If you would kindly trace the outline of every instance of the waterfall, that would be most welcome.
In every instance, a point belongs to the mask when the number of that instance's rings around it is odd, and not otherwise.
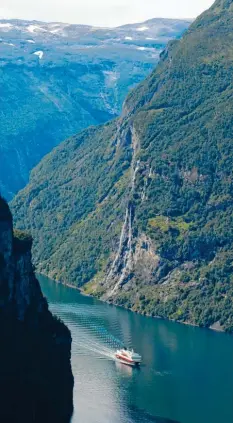
[[[125,213],[125,217],[122,228],[119,242],[119,246],[117,251],[116,256],[113,262],[110,270],[105,280],[105,283],[110,280],[115,279],[117,275],[120,276],[116,282],[112,290],[108,293],[108,297],[111,297],[117,290],[121,286],[122,286],[133,269],[133,206],[131,200],[129,200]],[[140,160],[136,159],[140,146],[138,137],[134,128],[130,128],[131,132],[131,142],[133,153],[132,152],[131,171],[131,175],[130,186],[131,196],[135,192],[136,186],[136,180],[137,174],[140,169]],[[119,134],[117,134],[118,140],[119,138]]]
[[[118,250],[115,258],[112,264],[109,274],[107,275],[106,282],[110,279],[111,279],[114,274],[118,269],[118,263],[120,260],[123,250],[124,245],[124,241],[126,238],[127,229],[128,223],[128,208],[127,206],[124,223],[122,227],[119,244]]]
[[[132,242],[133,238],[132,233],[132,205],[128,205],[126,212],[126,218],[123,226],[122,233],[123,231],[124,227],[127,233],[127,246],[125,250],[126,251],[122,250],[123,245],[123,240],[121,245],[119,245],[118,253],[114,261],[110,272],[107,278],[108,280],[114,275],[114,271],[119,270],[120,264],[124,268],[122,269],[120,277],[116,283],[114,287],[108,295],[110,298],[124,282],[126,278],[128,273],[132,270],[132,263],[133,259]],[[118,269],[115,268],[118,263],[119,259],[122,259],[118,266]],[[120,239],[124,240],[124,236]],[[126,223],[126,228],[125,226]]]

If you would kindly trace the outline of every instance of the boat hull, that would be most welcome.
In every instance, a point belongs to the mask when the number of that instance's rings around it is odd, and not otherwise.
[[[121,362],[121,363],[132,367],[136,367],[140,366],[140,362],[134,361],[124,357],[120,356],[116,354],[115,356],[117,360],[117,361]]]

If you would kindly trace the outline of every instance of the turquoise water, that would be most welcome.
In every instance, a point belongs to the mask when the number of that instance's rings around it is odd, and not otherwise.
[[[82,295],[77,291],[57,284],[44,277],[39,277],[42,289],[49,302],[51,311],[63,319],[71,331],[73,340],[72,353],[72,366],[75,379],[74,398],[75,409],[72,423],[169,423],[173,422],[186,423],[233,423],[233,336],[197,328],[181,325],[171,322],[147,318]],[[132,347],[143,356],[143,366],[138,370],[115,362],[113,357],[115,349],[124,345]]]

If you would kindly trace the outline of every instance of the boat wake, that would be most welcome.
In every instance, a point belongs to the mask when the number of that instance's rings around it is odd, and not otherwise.
[[[92,341],[91,345],[88,341],[88,343],[80,342],[82,343],[74,342],[73,341],[73,345],[77,346],[79,348],[87,350],[91,353],[95,355],[98,355],[100,359],[101,357],[101,356],[110,360],[114,360],[115,359],[114,352],[112,349],[105,347],[99,343],[97,342],[93,343]]]
[[[72,342],[72,355],[89,355],[101,359],[115,360],[115,353],[116,349],[124,347],[122,341],[113,336],[108,330],[101,325],[103,316],[98,313],[95,313],[93,309],[89,310],[86,308],[65,304],[50,304],[50,308],[51,312],[61,318],[70,329],[73,341]]]
[[[121,350],[124,346],[124,343],[118,338],[114,337],[104,326],[105,322],[104,318],[106,313],[103,313],[101,308],[94,306],[88,307],[88,305],[82,306],[71,304],[57,304],[50,303],[50,308],[51,312],[61,318],[71,331],[72,339],[72,357],[83,356],[101,360],[116,361],[116,357],[115,354],[117,350]],[[165,371],[158,371],[152,368],[150,370],[154,375],[163,377],[169,375],[169,372]],[[141,367],[143,368],[144,364],[142,363]]]

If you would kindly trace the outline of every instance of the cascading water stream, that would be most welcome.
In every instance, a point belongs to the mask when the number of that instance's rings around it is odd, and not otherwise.
[[[105,280],[105,283],[112,280],[120,271],[120,276],[114,286],[108,294],[107,296],[108,298],[112,297],[117,290],[125,281],[132,270],[133,262],[133,206],[130,200],[126,209],[124,222],[122,228],[120,237],[118,250],[109,272]],[[134,128],[131,128],[131,143],[133,152],[132,156],[131,169],[131,177],[130,186],[131,198],[135,191],[135,187],[137,174],[140,169],[140,160],[136,160],[137,153],[139,149],[139,141],[138,137]]]

